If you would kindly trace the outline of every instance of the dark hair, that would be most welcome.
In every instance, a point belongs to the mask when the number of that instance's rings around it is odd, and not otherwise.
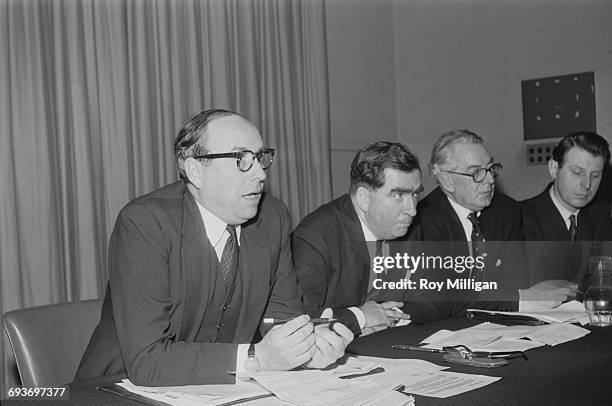
[[[401,143],[381,142],[375,142],[364,147],[357,153],[353,160],[351,165],[350,176],[351,182],[350,189],[350,193],[354,194],[359,186],[366,186],[372,189],[377,189],[383,186],[385,182],[384,170],[388,168],[395,169],[404,172],[411,172],[416,170],[420,170],[418,159],[414,154],[410,152],[406,146]]]
[[[175,162],[180,177],[184,182],[188,182],[184,167],[184,162],[187,158],[198,155],[204,155],[208,153],[206,131],[210,123],[216,119],[229,116],[239,116],[246,119],[246,117],[232,111],[221,109],[209,109],[201,112],[190,118],[179,131],[175,140],[174,145]]]
[[[576,132],[564,137],[555,147],[552,152],[552,158],[558,163],[559,167],[563,166],[566,154],[572,147],[576,146],[581,148],[595,156],[602,156],[606,165],[610,159],[609,143],[601,136],[594,132]]]

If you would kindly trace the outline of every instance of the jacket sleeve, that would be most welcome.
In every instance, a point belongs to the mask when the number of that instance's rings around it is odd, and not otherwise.
[[[320,231],[311,226],[299,225],[292,235],[292,241],[293,261],[299,284],[302,291],[304,307],[307,313],[312,317],[318,317],[324,309],[325,304],[328,293],[331,270],[329,245]],[[332,309],[336,318],[356,335],[361,333],[358,321],[352,311],[345,307]]]

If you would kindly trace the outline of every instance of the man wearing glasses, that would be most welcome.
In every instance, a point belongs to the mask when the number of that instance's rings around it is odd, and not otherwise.
[[[273,162],[274,150],[265,148],[258,129],[243,116],[226,110],[207,110],[191,118],[180,131],[175,142],[175,157],[181,180],[130,202],[120,213],[109,246],[109,283],[100,321],[93,335],[77,373],[77,380],[106,375],[125,374],[137,385],[154,386],[223,383],[233,383],[237,372],[263,370],[288,370],[301,365],[318,368],[325,367],[344,354],[344,350],[354,335],[342,324],[315,326],[304,313],[291,262],[289,239],[290,224],[287,210],[281,202],[263,193],[265,171]],[[263,317],[292,319],[267,330],[261,323]]]
[[[517,203],[509,197],[495,191],[495,180],[502,170],[502,165],[495,162],[484,145],[481,137],[468,130],[453,130],[441,136],[434,145],[430,162],[430,169],[439,187],[419,203],[418,212],[425,250],[429,255],[452,259],[457,266],[435,266],[424,270],[421,278],[442,283],[443,289],[436,292],[429,290],[419,290],[418,307],[408,304],[404,307],[416,322],[425,322],[464,313],[470,307],[494,310],[527,310],[533,307],[535,300],[554,299],[557,306],[571,294],[569,287],[560,286],[537,285],[527,289],[526,263],[522,242],[521,213]],[[474,287],[478,284],[488,283],[489,289],[478,290]],[[467,257],[475,259],[467,262]],[[553,306],[547,302],[544,306]]]

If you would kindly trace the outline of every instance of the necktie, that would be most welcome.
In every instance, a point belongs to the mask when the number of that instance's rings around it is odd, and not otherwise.
[[[468,215],[468,219],[472,224],[471,242],[472,250],[472,256],[475,257],[481,256],[486,258],[486,248],[485,237],[483,232],[480,226],[478,216],[473,212]],[[471,269],[470,271],[470,278],[471,276]],[[484,268],[481,270],[484,271]]]
[[[570,225],[569,228],[569,233],[570,239],[572,243],[575,241],[577,233],[577,229],[576,216],[573,214],[569,216]]]
[[[372,300],[377,294],[377,290],[373,288],[373,281],[382,274],[377,274],[370,268],[369,276],[367,292],[366,301]],[[376,240],[376,248],[375,257],[383,257],[382,245],[383,247],[383,240]]]
[[[229,236],[226,242],[219,265],[225,284],[227,290],[229,291],[233,284],[237,273],[239,254],[239,246],[237,240],[237,235],[235,225],[229,225],[225,228],[229,232]]]

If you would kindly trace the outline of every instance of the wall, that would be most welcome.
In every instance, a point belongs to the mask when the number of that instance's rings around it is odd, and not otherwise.
[[[416,152],[424,165],[429,155],[433,142],[442,133],[453,128],[468,128],[483,136],[493,156],[505,165],[498,185],[506,192],[519,200],[538,193],[549,180],[544,166],[528,167],[525,163],[525,146],[522,133],[521,80],[595,70],[597,129],[612,142],[612,1],[602,0],[561,1],[545,0],[464,1],[440,0],[352,1],[328,0],[327,12],[331,94],[332,148],[351,143],[362,144],[380,138],[393,139],[393,134],[378,137],[372,130],[380,110],[397,111],[396,137]],[[336,178],[348,179],[348,172],[342,173],[337,169],[346,167],[353,156],[332,151],[332,158],[336,157],[334,172],[334,195],[337,191]],[[354,125],[354,117],[365,117],[372,126]],[[433,183],[429,175],[425,173],[424,182],[430,191]],[[389,123],[384,123],[384,131],[395,131]],[[394,75],[394,89],[389,89],[390,75]]]
[[[327,0],[326,5],[330,97],[332,180],[333,196],[336,197],[348,191],[350,163],[356,152],[365,144],[379,140],[397,140],[395,51],[393,25],[393,2],[389,0]]]

